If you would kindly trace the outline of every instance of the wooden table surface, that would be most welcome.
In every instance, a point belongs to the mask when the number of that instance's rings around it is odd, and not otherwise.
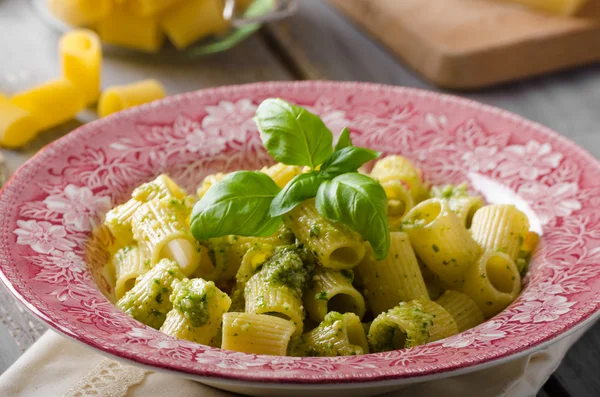
[[[397,60],[384,48],[355,26],[322,0],[302,0],[298,14],[283,23],[271,25],[229,52],[185,63],[171,63],[113,55],[105,56],[103,86],[151,77],[162,80],[170,94],[214,86],[272,80],[322,79],[366,81],[407,86],[436,90]],[[479,101],[504,108],[553,128],[600,158],[600,66],[591,66],[478,92],[456,93]],[[58,64],[56,48],[59,34],[40,22],[27,0],[0,0],[0,92],[9,93],[58,74]],[[561,365],[539,393],[537,397],[600,397],[600,323],[596,323],[571,350]],[[0,374],[46,331],[45,325],[15,302],[4,287],[0,285]],[[93,111],[85,111],[78,119],[44,134],[22,151],[2,150],[9,174],[45,144],[67,133],[75,127],[94,118]]]

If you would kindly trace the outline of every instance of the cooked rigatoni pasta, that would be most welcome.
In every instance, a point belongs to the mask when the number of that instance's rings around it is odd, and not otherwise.
[[[388,217],[390,226],[394,227],[399,225],[406,214],[414,205],[414,200],[406,186],[400,180],[388,180],[390,181],[380,182],[386,194],[388,201]]]
[[[390,249],[386,258],[381,261],[376,261],[371,246],[367,245],[367,253],[360,265],[355,268],[355,273],[361,281],[365,297],[373,314],[377,315],[394,307],[403,301],[408,301],[419,298],[429,299],[428,292],[408,235],[403,232],[392,232]]]
[[[202,275],[197,276],[212,280],[227,280],[232,278],[238,273],[247,254],[253,247],[256,247],[247,258],[247,262],[260,260],[260,257],[252,258],[249,256],[259,253],[259,248],[264,246],[265,250],[264,253],[268,252],[269,246],[273,249],[279,246],[293,244],[293,236],[284,225],[278,231],[271,236],[265,237],[223,236],[223,237],[210,239],[204,243],[208,248],[208,252],[214,266],[214,272],[210,274]],[[242,272],[252,270],[245,266]],[[254,273],[249,273],[248,277]],[[258,266],[259,262],[254,267]]]
[[[198,186],[197,193],[197,197],[202,198],[206,193],[210,187],[223,179],[227,174],[225,173],[215,173],[217,174],[212,174],[205,177],[202,183]]]
[[[415,251],[428,268],[433,273],[450,288],[458,288],[462,282],[464,273],[478,258],[481,252],[479,245],[475,242],[465,227],[463,223],[451,209],[447,200],[429,199],[415,206],[406,216],[403,223],[404,230],[408,233],[410,240]]]
[[[522,245],[529,230],[529,222],[527,216],[513,205],[487,205],[477,211],[473,217],[471,232],[474,240],[477,241],[484,251],[496,251],[506,253],[513,261],[517,259]]]
[[[371,173],[372,177],[380,182],[382,185],[390,181],[398,181],[404,184],[408,189],[415,203],[420,201],[426,196],[426,189],[423,185],[421,171],[416,168],[409,160],[404,157],[397,155],[391,155],[377,161]]]
[[[167,198],[160,199],[156,198],[145,203],[133,214],[132,221],[133,236],[143,249],[148,250],[150,263],[156,263],[162,258],[168,258],[176,261],[187,276],[191,275],[199,266],[201,258],[200,254],[202,247],[193,237],[189,229],[185,225],[189,209],[185,204],[173,198]]]
[[[201,277],[206,279],[215,281],[221,279],[228,279],[234,276],[237,272],[242,262],[244,256],[251,246],[252,243],[246,238],[237,236],[223,236],[225,237],[214,238],[204,242],[208,250],[209,257],[210,257],[214,266],[212,273],[202,275],[196,272],[195,276]]]
[[[232,312],[223,315],[223,331],[221,348],[231,350],[253,354],[275,355],[286,356],[289,342],[296,329],[295,325],[288,320],[269,315],[245,313],[238,313]]]
[[[165,15],[161,17],[161,27],[177,49],[183,49],[206,36],[218,34],[225,32],[229,28],[229,23],[223,17],[223,7],[220,0],[188,0],[167,11]]]
[[[163,259],[150,270],[143,275],[139,277],[132,289],[127,292],[116,304],[123,311],[139,321],[154,328],[160,328],[172,306],[172,302],[168,299],[174,289],[172,285],[174,281],[183,279],[184,275],[181,271],[177,263],[167,259]]]
[[[164,39],[164,35],[159,25],[158,17],[154,16],[141,16],[136,14],[126,5],[116,5],[108,17],[101,20],[95,25],[98,33],[104,42],[145,52],[157,52],[162,46]]]
[[[227,312],[231,304],[229,296],[218,289],[213,282],[208,282],[200,278],[192,279],[187,279],[174,283],[173,292],[170,299],[173,307],[168,313],[160,330],[168,335],[202,344],[209,344],[218,333],[222,323],[223,314]]]
[[[348,312],[356,314],[361,320],[366,311],[365,301],[362,295],[353,287],[352,283],[354,276],[353,271],[345,269],[338,270],[317,266],[309,283],[309,287],[304,294],[304,305],[309,316],[313,321],[318,322],[323,321],[328,312],[336,311],[343,314]]]
[[[314,329],[307,333],[297,340],[292,348],[294,355],[323,357],[330,356],[360,355],[369,353],[369,348],[368,343],[363,326],[360,321],[359,317],[352,313],[341,314],[332,310],[326,316],[324,320]]]
[[[114,208],[107,213],[105,220],[105,224],[109,229],[117,241],[123,245],[129,245],[133,240],[133,234],[131,222],[134,213],[145,203],[156,198],[163,198],[172,197],[178,200],[184,200],[186,196],[184,191],[167,175],[161,174],[155,179],[138,187],[133,191],[131,199],[125,203]]]
[[[464,197],[460,197],[452,198],[448,200],[451,210],[455,212],[458,218],[462,220],[464,225],[468,230],[471,226],[473,217],[478,210],[484,206],[484,202],[481,196],[466,196]]]
[[[297,238],[301,242],[309,249],[323,266],[335,269],[351,269],[360,263],[364,256],[365,250],[362,239],[359,234],[344,225],[325,218],[318,213],[313,200],[309,200],[301,204],[284,216],[284,221]]]
[[[82,91],[68,80],[64,78],[61,78],[49,81],[25,91],[18,92],[11,98],[11,102],[18,107],[28,112],[35,120],[38,130],[45,130],[59,125],[74,118],[85,106],[85,99]]]
[[[47,0],[48,7],[52,14],[69,25],[76,26],[88,26],[95,23],[104,18],[111,12],[113,4],[113,0]]]
[[[85,103],[90,104],[94,103],[98,98],[100,91],[100,82],[102,59],[102,49],[100,40],[97,34],[91,30],[83,29],[75,30],[63,35],[59,43],[59,51],[61,59],[62,75],[83,92]]]
[[[120,299],[128,291],[133,287],[137,278],[146,272],[151,269],[151,263],[145,252],[147,251],[140,249],[136,244],[119,249],[112,258],[112,264],[114,268],[116,277],[115,292],[116,299]]]
[[[273,179],[277,185],[281,188],[285,187],[294,177],[302,173],[301,167],[296,166],[289,166],[279,163],[270,167],[264,167],[261,171],[263,172]]]
[[[462,291],[473,299],[479,307],[486,318],[490,318],[500,312],[516,299],[521,290],[521,280],[519,272],[513,260],[506,254],[499,252],[492,252],[488,251],[482,256],[480,260],[472,265],[466,272],[464,285]]]
[[[11,103],[9,99],[0,94],[0,145],[7,148],[17,148],[23,146],[34,138],[40,130],[39,126],[34,117],[27,111]]]
[[[473,299],[467,295],[457,291],[451,290],[446,290],[442,296],[438,298],[435,302],[444,308],[453,318],[456,323],[459,333],[474,327],[482,323],[484,320],[483,314]]]
[[[330,153],[327,127],[319,123],[316,116],[276,99],[258,107],[256,121],[267,152],[281,162],[257,171],[228,173],[228,167],[209,171],[193,198],[165,175],[136,189],[128,202],[110,211],[101,230],[110,231],[114,238],[102,260],[110,259],[102,274],[119,298],[118,306],[136,318],[175,337],[250,354],[328,357],[403,349],[446,338],[469,329],[500,312],[516,298],[521,288],[521,276],[534,252],[540,236],[530,231],[526,216],[511,205],[484,206],[483,199],[469,191],[466,184],[428,188],[419,170],[406,158],[394,155],[376,162],[370,177],[364,173],[380,154],[354,145],[346,128]],[[200,0],[182,0],[181,8],[168,10],[166,21],[182,10],[199,11]],[[181,33],[184,23],[173,31],[181,46],[187,45],[201,28]],[[139,14],[153,13],[154,0],[135,0],[138,7],[148,7]],[[292,130],[302,128],[307,137],[292,142]],[[312,153],[302,151],[311,145],[324,146]]]
[[[249,278],[256,273],[257,269],[269,259],[274,253],[275,247],[270,244],[256,243],[244,254],[241,264],[236,274],[236,282],[242,285],[245,285]]]
[[[101,96],[98,105],[98,113],[100,117],[104,117],[116,112],[132,107],[151,102],[162,98],[166,96],[166,92],[164,87],[159,81],[152,79],[149,79],[121,86],[112,86],[106,89]]]
[[[443,307],[432,301],[420,299],[404,302],[386,312],[381,314],[374,319],[369,329],[368,338],[372,352],[381,352],[412,347],[449,337],[458,333],[457,325],[452,317]]]
[[[308,278],[309,271],[293,246],[278,247],[271,258],[264,263],[260,271],[254,275],[247,281],[244,289],[245,303],[245,311],[249,313],[268,314],[290,320],[296,328],[296,333],[300,334],[303,328],[304,310],[302,303],[302,292]]]

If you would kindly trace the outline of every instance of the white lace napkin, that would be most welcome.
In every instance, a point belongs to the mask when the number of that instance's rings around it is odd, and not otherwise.
[[[97,396],[123,397],[172,396],[175,389],[179,397],[197,396],[208,397],[229,397],[235,394],[214,389],[196,382],[170,375],[148,371],[107,359],[92,350],[70,341],[49,330],[13,365],[0,378],[0,396],[7,397],[19,396],[36,397],[62,396],[66,397]],[[436,381],[421,383],[387,395],[385,397],[416,397],[436,395],[451,397],[476,395],[484,397],[534,397],[547,379],[558,366],[568,349],[586,330],[580,331],[530,356],[474,373]]]

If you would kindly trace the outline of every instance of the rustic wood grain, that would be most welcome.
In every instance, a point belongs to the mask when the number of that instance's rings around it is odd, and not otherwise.
[[[457,89],[468,89],[479,88],[598,61],[600,57],[600,25],[593,19],[583,18],[566,18],[528,10],[517,5],[489,0],[329,0],[333,4],[386,45],[398,56],[428,80],[441,87]],[[600,2],[590,2],[593,7],[600,9]]]
[[[294,50],[290,52],[289,57],[303,57],[319,75],[332,80],[354,80],[399,85],[452,93],[452,91],[439,89],[420,78],[373,39],[356,28],[354,23],[338,13],[336,9],[320,0],[306,0],[301,2],[298,14],[285,22],[270,25],[269,30],[276,36],[287,35],[287,40],[294,42]],[[600,66],[590,66],[569,71],[554,73],[547,76],[529,79],[518,83],[508,84],[490,89],[460,94],[466,97],[509,110],[554,129],[592,152],[596,157],[600,157],[600,140],[598,136],[600,117],[597,110],[600,90]]]

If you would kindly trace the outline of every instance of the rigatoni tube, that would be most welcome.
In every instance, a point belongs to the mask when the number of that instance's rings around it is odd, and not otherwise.
[[[98,113],[100,117],[104,117],[116,112],[132,107],[151,102],[162,98],[166,96],[165,89],[161,83],[156,80],[149,79],[121,86],[113,86],[106,89],[101,96],[98,105]]]
[[[302,303],[302,292],[307,281],[309,273],[294,247],[279,247],[273,255],[262,267],[260,271],[252,276],[247,282],[244,289],[245,303],[245,311],[249,313],[274,315],[281,318],[288,319],[295,325],[297,335],[303,331],[304,309]]]
[[[420,299],[404,302],[390,310],[377,316],[371,324],[368,335],[368,339],[373,352],[382,352],[412,347],[449,337],[458,333],[457,325],[452,317],[443,307],[432,301]]]
[[[327,314],[324,320],[313,330],[303,335],[292,349],[293,355],[326,357],[327,356],[340,356],[365,354],[369,353],[368,343],[364,329],[358,317],[353,313],[340,314],[334,311]]]
[[[473,237],[485,251],[496,251],[506,253],[513,261],[517,259],[519,254],[520,249],[529,230],[529,221],[526,215],[513,205],[487,205],[477,211],[473,217],[471,232]]]
[[[64,34],[59,43],[59,49],[63,76],[83,92],[85,103],[88,105],[94,103],[98,98],[100,91],[102,60],[102,49],[100,39],[96,33],[90,30],[84,29],[80,29]]]
[[[229,23],[223,17],[223,6],[221,1],[217,0],[188,0],[168,10],[161,17],[161,27],[175,47],[179,49],[183,49],[189,46],[198,40],[210,35],[222,33],[228,29]]]
[[[414,200],[406,186],[401,181],[395,180],[388,180],[390,181],[380,182],[385,191],[388,202],[388,217],[390,226],[398,226],[408,211],[414,207]]]
[[[430,199],[417,205],[406,215],[403,225],[410,238],[411,243],[416,253],[429,269],[449,288],[458,288],[461,284],[465,272],[477,259],[481,252],[479,245],[475,242],[465,227],[464,224],[450,208],[449,204],[446,200]]]
[[[172,291],[172,285],[175,280],[182,280],[184,276],[179,267],[175,262],[165,259],[163,259],[152,269],[139,278],[131,290],[130,290],[117,302],[117,306],[124,312],[139,321],[153,328],[160,328],[172,306],[169,297]]]
[[[135,189],[132,194],[132,198],[126,202],[110,210],[106,215],[105,224],[111,232],[117,241],[118,245],[124,246],[129,244],[134,240],[131,222],[134,213],[145,203],[156,198],[161,198],[172,197],[178,200],[184,200],[186,194],[169,176],[162,174],[150,182],[145,183]]]
[[[132,225],[134,237],[149,253],[151,263],[155,263],[162,258],[169,258],[175,260],[179,265],[184,273],[188,276],[199,266],[201,257],[201,247],[191,234],[189,228],[185,226],[185,220],[188,208],[176,199],[164,198],[166,199],[154,199],[142,205],[132,216]]]
[[[112,259],[112,264],[115,270],[116,283],[115,288],[115,295],[117,299],[119,299],[134,286],[136,278],[148,271],[151,267],[150,262],[146,255],[144,250],[139,249],[137,245],[122,247],[115,254]]]
[[[221,348],[245,353],[283,356],[287,355],[288,345],[292,336],[295,332],[296,328],[290,321],[276,317],[267,315],[246,313],[236,313],[232,312],[223,314],[223,328]]]
[[[352,286],[353,274],[351,270],[336,270],[317,266],[309,284],[310,286],[304,294],[303,299],[308,314],[313,321],[318,322],[322,322],[328,312],[333,311],[344,314],[349,312],[354,313],[360,318],[364,316],[366,309],[364,297]]]
[[[436,302],[445,309],[452,316],[456,323],[459,333],[474,327],[482,323],[484,320],[483,314],[473,299],[467,295],[457,291],[451,290],[447,290],[443,295],[436,300]]]
[[[409,160],[402,156],[396,155],[391,155],[377,161],[370,175],[383,184],[390,181],[396,181],[400,182],[406,186],[415,202],[421,201],[427,192],[422,182],[421,171],[414,166]]]
[[[318,213],[313,200],[308,200],[298,206],[284,216],[284,221],[296,236],[315,256],[323,266],[335,269],[351,269],[360,263],[364,256],[365,250],[361,236],[344,225],[325,218]]]
[[[463,197],[453,197],[447,200],[449,204],[451,210],[455,212],[457,216],[463,223],[468,230],[471,227],[473,218],[475,214],[478,210],[484,206],[484,202],[481,196],[465,196]]]
[[[285,165],[281,163],[278,163],[270,167],[264,167],[261,171],[271,177],[274,181],[280,188],[284,188],[294,177],[302,173],[301,167],[295,166],[291,166]]]
[[[83,92],[71,82],[63,77],[43,83],[28,90],[16,93],[11,99],[12,104],[28,112],[34,119],[39,130],[45,130],[56,126],[66,122],[74,118],[85,106],[85,102]]]
[[[486,252],[479,261],[472,265],[465,274],[465,280],[462,292],[470,296],[480,308],[486,318],[490,318],[500,312],[516,299],[521,289],[521,280],[518,269],[512,259],[506,254],[499,252]]]
[[[22,146],[34,139],[40,129],[40,126],[31,113],[11,103],[9,99],[0,94],[0,145],[7,148],[17,148]]]
[[[386,258],[381,261],[377,261],[370,246],[367,246],[367,253],[360,265],[355,268],[356,275],[363,287],[364,294],[373,314],[377,315],[394,307],[403,301],[408,301],[418,298],[429,299],[428,292],[408,235],[404,232],[392,232],[390,249]]]
[[[187,279],[174,284],[173,292],[170,299],[173,306],[160,330],[160,331],[177,338],[189,340],[201,344],[208,345],[215,338],[222,323],[222,316],[229,309],[231,302],[229,296],[218,289],[213,282],[208,282],[199,278],[189,280]]]

